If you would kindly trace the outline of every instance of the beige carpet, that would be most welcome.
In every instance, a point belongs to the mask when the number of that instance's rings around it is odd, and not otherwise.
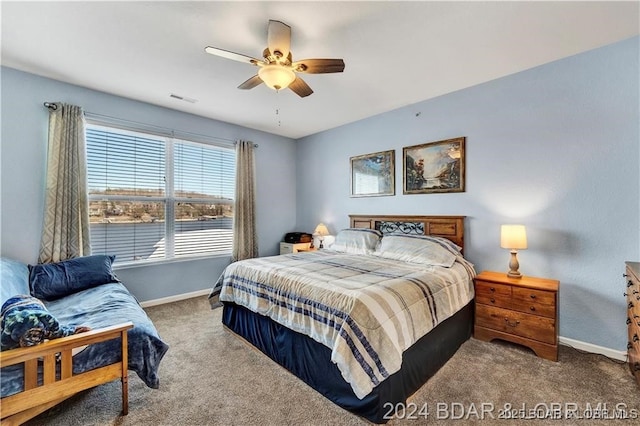
[[[160,368],[161,385],[159,390],[148,389],[133,372],[130,377],[130,410],[128,416],[121,416],[119,381],[106,384],[77,396],[32,420],[31,425],[364,425],[368,422],[338,407],[222,327],[220,320],[221,310],[210,310],[205,296],[146,309],[162,337],[171,346]],[[611,417],[618,403],[628,414],[640,416],[640,389],[633,380],[626,365],[595,355],[582,353],[567,347],[561,347],[559,361],[555,363],[537,358],[528,350],[510,344],[486,343],[472,339],[467,341],[451,360],[409,400],[411,410],[427,408],[428,414],[416,412],[412,419],[394,419],[388,424],[481,424],[520,425],[523,420],[498,420],[506,405],[514,410],[540,408],[562,407],[556,414],[565,418],[527,421],[525,424],[638,425],[640,420],[567,420],[567,413],[590,416],[603,412],[588,409],[607,406]]]

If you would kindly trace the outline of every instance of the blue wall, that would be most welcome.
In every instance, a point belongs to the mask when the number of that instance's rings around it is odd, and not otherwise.
[[[298,140],[297,164],[315,164],[313,172],[298,170],[298,224],[300,229],[312,229],[319,221],[327,224],[332,232],[348,226],[348,214],[443,214],[466,215],[466,256],[481,270],[508,271],[509,253],[499,247],[499,226],[505,223],[521,223],[527,226],[529,248],[519,253],[520,269],[525,275],[555,278],[561,280],[560,303],[560,336],[619,350],[626,350],[624,260],[640,260],[639,85],[638,37],[584,53],[490,82],[399,109]],[[446,139],[466,135],[466,193],[402,195],[402,147]],[[350,198],[349,157],[390,149],[396,150],[396,195],[387,197]]]
[[[278,253],[278,244],[284,233],[292,231],[296,221],[295,160],[295,140],[130,100],[3,67],[1,71],[2,106],[1,185],[1,254],[30,264],[37,261],[43,216],[48,124],[48,110],[42,106],[44,101],[59,101],[82,106],[88,112],[188,132],[233,140],[240,139],[250,140],[260,145],[256,152],[258,234],[260,255],[274,255]],[[117,275],[141,301],[156,299],[210,288],[229,261],[229,256],[119,269]]]
[[[640,260],[640,182],[639,41],[638,37],[354,123],[296,141],[115,96],[8,69],[2,67],[1,254],[30,263],[37,259],[44,198],[47,122],[47,113],[42,101],[63,101],[83,106],[89,112],[229,139],[246,139],[261,144],[257,152],[258,196],[258,229],[261,255],[276,254],[283,234],[294,229],[311,230],[321,220],[334,232],[348,225],[348,214],[467,214],[466,254],[479,270],[507,271],[509,253],[499,248],[499,225],[505,223],[524,223],[527,227],[530,248],[518,253],[523,274],[560,279],[560,335],[617,350],[626,349],[626,310],[622,275],[625,260]],[[467,136],[466,193],[402,195],[402,147],[460,136]],[[118,270],[118,274],[141,301],[209,288],[229,259],[225,257]],[[396,149],[396,195],[392,197],[349,198],[349,156]],[[313,168],[296,170],[294,164],[314,164]]]

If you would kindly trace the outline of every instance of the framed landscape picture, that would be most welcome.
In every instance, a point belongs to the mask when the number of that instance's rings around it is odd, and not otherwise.
[[[465,192],[465,137],[459,138],[451,139],[418,145],[403,148],[403,194],[410,194]]]
[[[385,196],[395,195],[395,150],[390,150],[375,153],[357,156],[350,158],[351,173],[351,197]]]

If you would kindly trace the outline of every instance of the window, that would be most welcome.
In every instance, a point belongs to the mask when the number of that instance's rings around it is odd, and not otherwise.
[[[100,125],[90,122],[86,129],[88,181],[91,245],[93,254],[114,254],[118,263],[232,253],[232,233],[235,181],[235,151],[230,148]]]

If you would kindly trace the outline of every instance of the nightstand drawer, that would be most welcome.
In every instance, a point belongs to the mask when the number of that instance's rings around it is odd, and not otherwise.
[[[633,327],[628,327],[628,341],[634,346],[638,348],[638,352],[640,353],[640,328],[631,326]]]
[[[520,287],[514,287],[512,297],[512,308],[519,311],[548,317],[555,318],[556,314],[556,293]]]
[[[475,283],[476,299],[476,303],[484,304],[503,307],[509,307],[511,302],[511,286],[477,280]]]
[[[554,319],[517,312],[506,309],[478,304],[476,307],[476,325],[531,339],[550,344],[556,344],[556,332]]]
[[[300,251],[310,250],[309,249],[311,244],[309,243],[292,243],[280,242],[280,254],[287,254],[296,253]]]
[[[640,352],[633,350],[628,350],[628,358],[629,368],[632,374],[636,377],[636,381],[640,382]]]
[[[630,352],[634,352],[640,356],[640,340],[634,340],[634,336],[630,336],[627,348]]]

